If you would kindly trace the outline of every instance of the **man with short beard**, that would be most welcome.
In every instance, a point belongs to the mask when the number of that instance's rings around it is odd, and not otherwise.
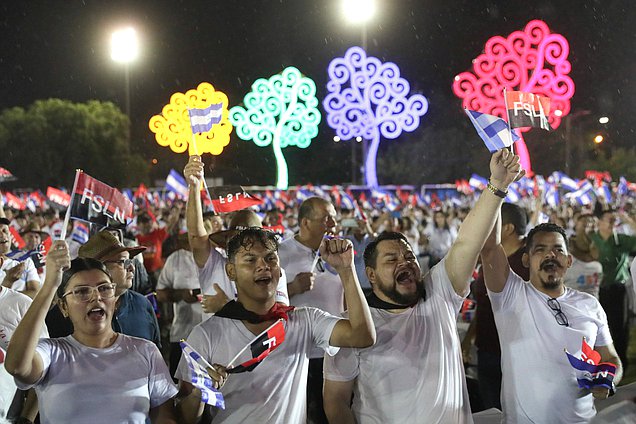
[[[617,364],[614,385],[622,378],[621,362],[612,343],[606,316],[598,300],[589,294],[568,288],[563,284],[566,271],[572,264],[572,257],[569,253],[566,234],[562,227],[552,223],[540,224],[527,235],[526,251],[522,258],[523,265],[529,269],[530,280],[526,283],[510,269],[499,235],[499,219],[481,254],[486,285],[494,314],[501,345],[503,382],[502,387],[502,404],[505,423],[587,423],[595,415],[594,398],[606,398],[612,391],[600,386],[590,390],[578,388],[576,375],[563,349],[581,358],[583,339],[601,355],[601,361]]]
[[[364,257],[367,277],[374,291],[367,298],[376,330],[377,340],[374,346],[362,349],[342,349],[333,357],[325,356],[324,408],[330,423],[372,423],[395,424],[418,423],[458,424],[473,423],[472,419],[456,325],[457,315],[469,290],[469,282],[480,251],[493,226],[507,188],[519,175],[518,158],[505,149],[494,154],[490,162],[491,176],[489,190],[485,190],[461,227],[457,238],[447,255],[423,279],[417,259],[405,236],[399,233],[383,233],[365,249]]]

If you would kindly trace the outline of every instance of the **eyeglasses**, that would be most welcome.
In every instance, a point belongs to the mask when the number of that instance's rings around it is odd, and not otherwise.
[[[93,295],[96,291],[99,298],[106,299],[113,298],[115,295],[115,291],[116,285],[113,283],[104,283],[97,286],[77,286],[70,291],[64,294],[62,297],[66,297],[67,295],[72,294],[75,299],[82,302],[89,302],[93,297]]]
[[[550,298],[547,302],[548,306],[556,313],[555,318],[558,324],[564,326],[569,327],[569,323],[567,317],[563,312],[557,299],[555,298]]]
[[[115,264],[121,266],[125,269],[128,269],[131,265],[135,264],[134,263],[133,259],[122,259],[118,260],[104,261],[104,264]]]

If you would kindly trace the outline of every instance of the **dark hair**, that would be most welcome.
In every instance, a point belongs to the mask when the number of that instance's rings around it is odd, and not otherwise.
[[[515,228],[515,233],[519,236],[525,235],[527,227],[528,219],[527,214],[525,210],[519,206],[511,203],[503,203],[501,207],[502,225],[508,224],[512,224]]]
[[[250,227],[240,231],[229,240],[226,250],[227,252],[229,262],[233,262],[238,251],[242,247],[249,250],[255,243],[260,243],[268,249],[278,250],[279,243],[276,235],[274,232],[255,227]]]
[[[380,242],[388,240],[401,240],[410,246],[408,240],[404,234],[397,232],[391,232],[385,231],[378,235],[376,239],[369,243],[365,249],[363,256],[364,260],[365,267],[375,268],[377,260],[377,248]]]
[[[97,270],[101,271],[108,276],[108,279],[112,281],[111,275],[104,264],[100,261],[92,258],[79,257],[71,261],[71,266],[63,274],[61,283],[56,292],[59,299],[62,299],[69,281],[76,273],[84,271]]]
[[[568,239],[567,235],[564,229],[560,226],[553,223],[549,222],[547,223],[543,223],[536,226],[528,233],[526,240],[526,252],[529,252],[532,247],[534,237],[537,233],[542,232],[555,232],[561,234],[564,240],[565,245],[569,250]]]

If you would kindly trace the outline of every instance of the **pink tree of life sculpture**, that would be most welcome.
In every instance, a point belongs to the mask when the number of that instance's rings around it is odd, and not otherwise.
[[[545,21],[533,20],[528,23],[523,31],[515,31],[506,38],[499,36],[492,37],[485,44],[484,53],[473,60],[473,72],[463,72],[456,76],[453,83],[453,90],[456,95],[463,99],[462,106],[469,109],[498,116],[507,120],[503,89],[530,92],[551,98],[549,122],[553,130],[559,126],[562,118],[570,112],[570,99],[574,93],[575,87],[574,83],[568,75],[571,69],[571,64],[567,59],[569,52],[569,44],[561,34],[551,33]],[[531,162],[525,142],[522,137],[515,145],[516,152],[520,157],[521,163],[526,172],[531,173]],[[526,132],[530,128],[522,128],[521,132]]]

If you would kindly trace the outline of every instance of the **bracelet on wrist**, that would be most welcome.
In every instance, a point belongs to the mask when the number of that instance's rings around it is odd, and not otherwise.
[[[487,188],[490,192],[496,196],[501,198],[504,199],[507,197],[507,191],[508,190],[504,191],[493,185],[489,179],[487,184]]]

